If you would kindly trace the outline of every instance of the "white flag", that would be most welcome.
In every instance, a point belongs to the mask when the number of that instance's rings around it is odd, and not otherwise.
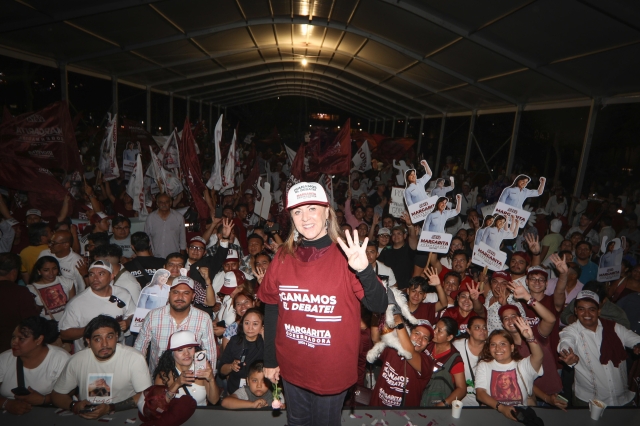
[[[110,113],[108,113],[108,123],[105,129],[105,132],[101,146],[99,165],[99,170],[101,171],[104,181],[108,181],[113,180],[119,177],[120,171],[116,159],[117,131],[117,115],[112,118]]]
[[[292,165],[296,155],[296,151],[290,148],[285,144],[285,147],[288,158],[290,167]]]
[[[367,141],[365,141],[358,150],[352,159],[355,167],[351,170],[356,170],[362,172],[372,169],[371,160],[371,153]]]
[[[322,185],[325,190],[327,194],[328,200],[331,206],[332,206],[335,210],[336,206],[334,199],[333,186],[332,177],[329,175],[322,174],[319,179],[319,183]]]
[[[144,177],[144,172],[142,164],[141,155],[137,155],[136,163],[130,177],[127,187],[127,193],[133,200],[133,209],[139,213],[139,215],[145,215],[147,212],[145,204]]]
[[[214,132],[214,140],[215,158],[210,179],[209,180],[206,185],[209,189],[213,189],[219,191],[222,186],[222,166],[220,148],[220,143],[222,136],[222,125],[223,115],[220,115],[219,119],[216,125]]]
[[[235,161],[236,139],[235,129],[232,140],[226,160],[225,162],[224,173],[222,177],[222,191],[227,189],[234,188],[235,184],[234,178],[235,176]]]
[[[147,171],[147,175],[154,178],[159,189],[160,193],[165,193],[173,198],[183,191],[183,187],[181,181],[175,174],[164,169],[160,160],[151,149],[151,155],[152,163],[150,168],[151,174]]]

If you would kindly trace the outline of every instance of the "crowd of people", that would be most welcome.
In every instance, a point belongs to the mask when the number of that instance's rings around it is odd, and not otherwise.
[[[409,214],[390,215],[391,190],[399,184],[392,164],[333,180],[335,200],[317,182],[288,185],[290,166],[285,154],[266,149],[255,159],[271,184],[274,207],[281,203],[290,228],[288,233],[273,208],[267,218],[254,211],[259,193],[243,185],[251,168],[239,169],[234,187],[223,192],[208,190],[202,196],[211,209],[211,218],[186,219],[178,208],[189,205],[187,198],[158,193],[143,218],[134,208],[124,177],[106,182],[98,175],[84,184],[80,210],[90,224],[81,226],[68,215],[68,196],[58,217],[45,217],[29,204],[16,204],[13,192],[0,197],[0,286],[3,295],[0,322],[0,406],[11,414],[25,414],[34,407],[53,405],[92,420],[113,412],[137,408],[144,420],[161,415],[180,423],[198,406],[219,405],[229,410],[268,407],[286,410],[289,424],[339,424],[340,409],[366,388],[371,398],[362,404],[391,407],[449,407],[456,399],[468,406],[486,406],[515,421],[517,406],[581,407],[596,399],[610,406],[636,405],[640,378],[640,231],[637,227],[640,190],[597,198],[584,196],[571,202],[558,184],[543,191],[544,185],[529,190],[531,220],[500,245],[508,257],[505,270],[492,272],[472,263],[472,250],[485,223],[483,208],[497,201],[516,175],[492,180],[478,188],[450,161],[427,189],[420,169],[408,178],[410,184],[453,201],[444,228],[452,237],[448,253],[438,255],[417,250],[422,223],[412,223]],[[623,239],[620,279],[597,282],[603,244],[616,238]],[[385,343],[388,333],[397,337],[398,347]],[[400,300],[391,299],[389,287],[399,290]],[[424,160],[425,176],[434,174]]]

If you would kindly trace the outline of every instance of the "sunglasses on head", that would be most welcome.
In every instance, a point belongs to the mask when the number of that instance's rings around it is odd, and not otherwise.
[[[114,295],[113,295],[109,298],[109,302],[113,303],[117,303],[118,308],[124,308],[126,305],[126,303]]]

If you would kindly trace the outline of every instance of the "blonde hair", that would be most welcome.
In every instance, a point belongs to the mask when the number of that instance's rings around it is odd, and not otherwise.
[[[296,239],[295,225],[291,216],[291,230],[288,237],[281,247],[278,254],[279,258],[283,263],[287,255],[291,255],[295,258],[295,252],[297,248],[301,243],[303,239],[302,235],[299,232]],[[330,206],[324,206],[328,211],[327,228],[327,232],[332,242],[336,242],[339,237],[344,239],[344,236],[338,224],[337,217],[334,209]],[[291,211],[288,213],[291,215]]]

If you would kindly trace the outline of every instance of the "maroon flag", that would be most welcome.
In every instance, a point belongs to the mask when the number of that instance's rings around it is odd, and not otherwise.
[[[394,160],[398,160],[402,159],[415,143],[415,139],[405,138],[399,138],[395,139],[391,138],[387,138],[380,141],[373,155],[373,157],[385,162],[390,163]]]
[[[182,137],[178,140],[180,163],[184,179],[186,183],[186,189],[191,193],[192,205],[198,213],[199,219],[203,220],[209,217],[210,214],[209,209],[203,197],[203,193],[207,189],[202,179],[200,166],[195,149],[194,140],[188,117],[187,117],[184,124]]]
[[[278,213],[279,211],[277,222],[279,223],[282,233],[282,235],[287,236],[290,229],[290,223],[289,214],[286,209],[288,192],[291,187],[298,183],[308,179],[304,164],[306,150],[303,142],[299,148],[293,161],[291,168],[291,172],[287,181],[285,190],[281,197],[278,207]]]
[[[62,204],[63,199],[68,192],[50,171],[44,167],[40,167],[30,159],[25,157],[16,157],[9,155],[0,155],[0,184],[9,188],[17,190],[27,191],[31,207],[42,210],[43,216],[50,216],[57,217]]]
[[[351,153],[351,138],[350,119],[348,119],[332,143],[325,148],[321,149],[319,153],[314,153],[309,162],[309,166],[311,173],[315,176],[314,181],[321,172],[328,175],[345,175],[349,174],[352,154]]]
[[[52,104],[39,111],[23,114],[0,124],[0,150],[4,156],[28,158],[39,167],[55,171],[61,171],[65,174],[82,171],[82,165],[67,102],[61,101]]]

